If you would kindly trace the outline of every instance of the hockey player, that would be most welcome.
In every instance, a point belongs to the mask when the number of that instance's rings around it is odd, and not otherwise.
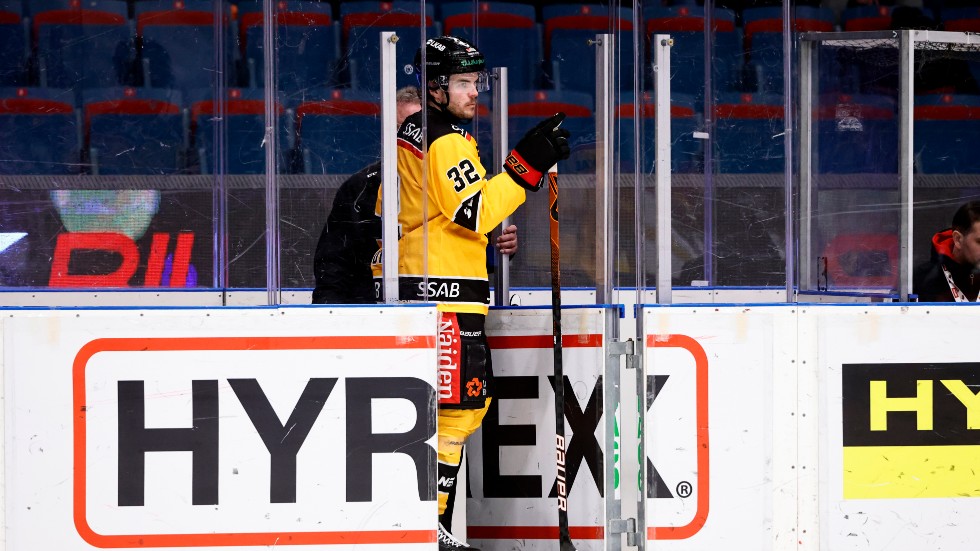
[[[426,98],[426,132],[422,132],[423,112],[408,117],[399,129],[397,154],[400,183],[399,299],[437,302],[441,313],[439,326],[438,421],[438,475],[439,545],[441,551],[461,551],[472,548],[454,538],[445,527],[447,502],[456,481],[464,442],[480,425],[493,396],[491,358],[484,327],[490,297],[486,261],[487,233],[525,201],[525,190],[538,191],[546,169],[569,156],[568,131],[559,127],[565,115],[561,112],[537,125],[522,138],[508,156],[502,173],[488,179],[479,158],[474,137],[460,127],[475,116],[478,94],[489,89],[484,57],[472,44],[450,35],[428,40],[425,45],[425,82],[422,82],[422,49],[415,54],[415,69]],[[380,213],[380,198],[375,211]]]
[[[328,219],[321,232],[314,255],[314,270],[315,286],[312,296],[313,304],[370,304],[381,301],[380,289],[373,280],[371,262],[378,250],[382,234],[381,219],[373,213],[381,181],[379,160],[362,169],[343,182],[336,193]],[[414,86],[405,86],[396,92],[396,117],[399,128],[404,119],[422,109],[419,89]],[[511,225],[502,230],[494,245],[503,254],[512,255],[517,252],[517,226]]]

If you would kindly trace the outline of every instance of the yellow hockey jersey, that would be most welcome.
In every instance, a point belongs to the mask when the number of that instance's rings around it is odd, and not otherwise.
[[[504,172],[485,180],[486,171],[480,161],[475,140],[469,133],[455,124],[455,119],[431,106],[428,111],[428,149],[423,155],[422,111],[405,119],[398,133],[397,165],[400,182],[399,216],[399,299],[436,301],[442,311],[487,314],[490,300],[489,284],[486,263],[487,235],[525,201],[525,191]],[[423,201],[423,169],[426,173],[427,206]],[[382,197],[380,192],[375,212],[380,216]],[[427,266],[424,245],[426,225],[428,245]],[[427,268],[428,288],[422,278]]]

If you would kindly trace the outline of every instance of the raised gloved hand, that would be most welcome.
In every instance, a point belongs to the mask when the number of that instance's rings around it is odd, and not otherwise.
[[[566,117],[565,113],[560,112],[529,130],[509,154],[505,161],[504,168],[511,177],[521,186],[531,191],[537,191],[541,186],[542,174],[559,161],[568,158],[570,152],[568,142],[569,134],[568,130],[560,128],[560,124]]]

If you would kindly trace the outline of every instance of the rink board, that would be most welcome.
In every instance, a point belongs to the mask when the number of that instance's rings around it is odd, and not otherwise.
[[[646,544],[654,549],[691,550],[722,548],[737,543],[739,549],[794,549],[842,551],[884,548],[909,551],[969,549],[976,544],[972,520],[980,514],[980,353],[973,346],[980,309],[970,306],[943,305],[729,306],[706,305],[645,308],[645,364],[651,388],[658,388],[643,419],[647,432],[648,476],[653,464],[660,479],[647,493]]]
[[[68,311],[4,319],[6,447],[6,544],[8,549],[174,548],[237,549],[299,545],[321,548],[435,549],[435,413],[436,313],[434,308],[196,310],[188,311]]]
[[[0,321],[4,377],[5,549],[249,549],[296,545],[311,549],[435,549],[435,462],[420,470],[417,458],[434,452],[435,403],[427,397],[434,393],[436,316],[434,308],[341,308],[7,311]],[[643,364],[650,393],[638,402],[628,380],[636,371],[622,368],[621,444],[613,480],[604,480],[607,405],[600,390],[611,330],[601,308],[570,309],[563,312],[565,374],[571,414],[566,421],[566,436],[577,457],[568,501],[572,532],[578,549],[597,550],[611,543],[604,495],[622,496],[624,517],[631,517],[638,492],[647,495],[644,535],[649,549],[690,550],[725,548],[849,551],[868,548],[960,550],[974,547],[973,519],[980,517],[980,354],[974,350],[977,305],[809,305],[737,306],[644,307]],[[468,445],[468,539],[488,550],[555,548],[557,500],[548,496],[555,479],[551,320],[550,309],[496,309],[488,322],[499,396],[482,429]],[[638,411],[648,439],[642,470],[636,454]],[[629,338],[633,320],[623,319],[618,336]]]
[[[558,501],[553,491],[557,480],[553,335],[551,310],[547,308],[515,309],[494,310],[487,321],[498,396],[482,427],[467,443],[470,497],[467,502],[468,540],[484,550],[554,550],[558,533]],[[603,369],[606,347],[604,310],[596,307],[562,309],[563,365],[565,379],[566,419],[565,433],[568,480],[568,513],[571,537],[580,551],[603,549],[605,519],[603,496],[603,449],[606,408],[603,397]]]

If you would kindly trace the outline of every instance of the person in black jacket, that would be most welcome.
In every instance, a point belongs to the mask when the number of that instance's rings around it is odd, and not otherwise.
[[[371,259],[378,250],[382,233],[381,220],[374,213],[381,180],[380,172],[381,164],[379,160],[361,170],[342,183],[335,196],[330,213],[319,238],[314,257],[315,286],[312,298],[313,304],[370,304],[378,302],[379,295],[371,271]],[[417,87],[408,86],[398,90],[396,97],[397,123],[400,127],[404,119],[421,110],[421,97]],[[504,254],[515,255],[518,246],[516,225],[505,227],[494,245]]]
[[[976,302],[980,296],[980,201],[971,201],[961,206],[954,215],[951,228],[935,234],[932,240],[933,248],[930,261],[917,267],[913,277],[913,293],[917,295],[920,302]]]

